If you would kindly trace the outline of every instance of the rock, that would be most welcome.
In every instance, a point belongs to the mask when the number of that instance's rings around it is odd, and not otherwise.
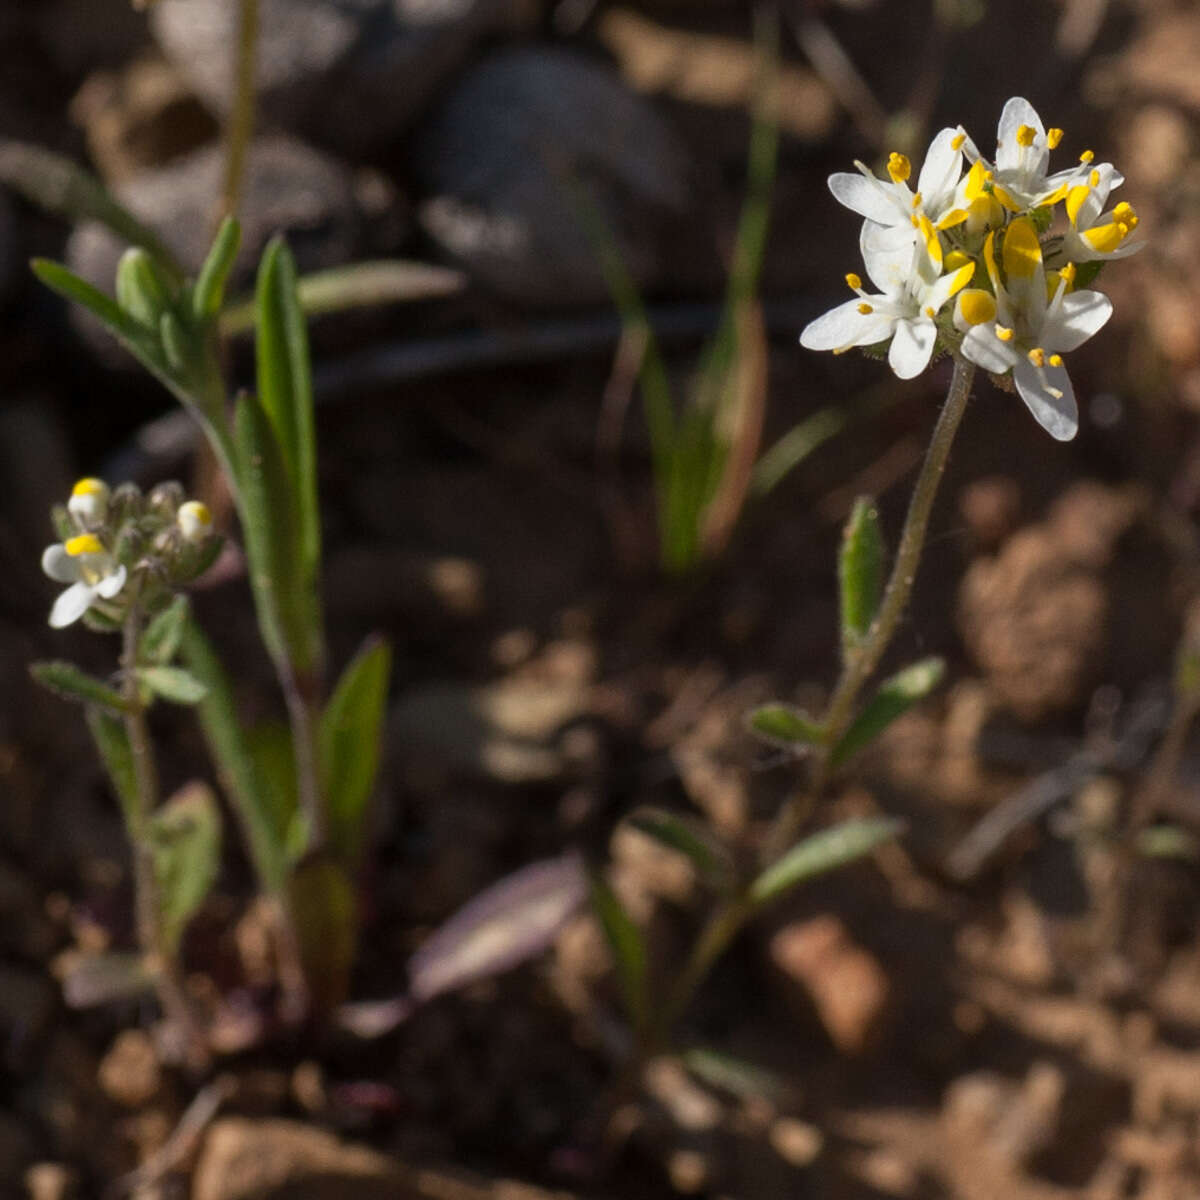
[[[66,1165],[53,1162],[39,1162],[30,1167],[25,1173],[24,1180],[29,1200],[70,1200],[79,1194],[80,1180],[78,1172]]]
[[[153,1041],[145,1031],[130,1028],[120,1033],[100,1063],[98,1080],[101,1088],[111,1099],[127,1108],[137,1108],[148,1102],[159,1089],[161,1081],[158,1057]]]
[[[322,1128],[282,1119],[256,1121],[229,1117],[214,1123],[204,1141],[193,1176],[192,1200],[282,1200],[286,1197],[303,1197],[307,1200],[338,1200],[350,1194],[358,1200],[414,1200],[421,1194],[407,1185],[402,1172],[392,1160],[368,1148],[345,1143]]]
[[[302,270],[340,265],[352,258],[359,241],[360,215],[354,197],[351,173],[342,165],[286,137],[268,136],[256,139],[249,153],[241,214],[242,246],[232,287],[245,286],[266,242],[276,233],[285,232]],[[142,171],[114,189],[116,196],[165,241],[189,270],[198,269],[211,242],[213,211],[225,168],[222,148],[214,144],[163,167]],[[117,262],[126,244],[96,222],[79,226],[68,241],[67,260],[72,270],[111,294]]]
[[[344,155],[359,158],[392,142],[403,132],[480,38],[510,26],[518,6],[511,0],[261,0],[258,69],[259,105],[266,120]],[[161,48],[176,63],[201,98],[217,113],[226,113],[231,105],[233,58],[238,6],[223,0],[160,0],[150,12],[151,28]]]
[[[498,51],[472,70],[417,135],[412,154],[413,175],[427,195],[419,216],[427,231],[483,284],[506,297],[532,305],[556,306],[600,301],[608,295],[580,204],[594,205],[633,277],[645,287],[659,279],[668,232],[678,241],[692,189],[687,154],[674,133],[652,107],[607,70],[579,54],[549,48]]]
[[[846,1054],[861,1054],[877,1042],[887,1015],[891,991],[888,977],[877,960],[855,941],[837,916],[829,914],[786,924],[771,937],[769,951],[771,959],[787,983],[800,986],[814,1004],[825,1029],[836,1046]]]

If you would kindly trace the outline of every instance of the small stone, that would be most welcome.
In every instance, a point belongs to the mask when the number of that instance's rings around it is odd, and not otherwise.
[[[687,1195],[696,1194],[705,1188],[709,1178],[710,1166],[707,1157],[698,1151],[686,1149],[673,1151],[668,1159],[667,1168],[671,1182],[676,1191]]]
[[[99,1072],[100,1087],[110,1099],[128,1108],[137,1108],[148,1102],[159,1089],[161,1082],[160,1066],[153,1041],[143,1030],[129,1029],[119,1034],[100,1063]]]
[[[781,1117],[772,1122],[768,1135],[771,1146],[789,1164],[798,1168],[808,1167],[819,1156],[824,1146],[824,1136],[816,1126],[798,1119]]]
[[[78,1172],[64,1164],[52,1162],[41,1162],[33,1165],[25,1172],[24,1181],[29,1200],[70,1200],[78,1194],[80,1180]]]

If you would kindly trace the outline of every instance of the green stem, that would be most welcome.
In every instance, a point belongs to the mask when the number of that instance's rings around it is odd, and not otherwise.
[[[122,670],[123,721],[133,763],[137,800],[131,815],[135,915],[139,942],[153,969],[165,1017],[180,1033],[188,1060],[199,1065],[206,1057],[202,1033],[185,988],[179,958],[167,941],[161,918],[161,898],[149,825],[158,802],[158,775],[137,676],[142,619],[139,599],[144,576],[135,572],[123,628],[123,643],[120,663]]]
[[[241,0],[239,8],[239,23],[234,73],[234,94],[232,107],[226,130],[226,157],[225,172],[216,224],[227,216],[236,216],[239,210],[248,151],[253,132],[256,103],[256,61],[259,25],[259,0]]]

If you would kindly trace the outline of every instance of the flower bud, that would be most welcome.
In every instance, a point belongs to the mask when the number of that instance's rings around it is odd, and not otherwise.
[[[203,542],[211,535],[213,523],[211,514],[207,506],[200,501],[190,500],[179,506],[176,520],[183,540],[192,544]]]
[[[110,493],[108,485],[98,478],[87,477],[79,480],[74,486],[67,506],[69,514],[81,528],[88,529],[103,524],[108,512]]]

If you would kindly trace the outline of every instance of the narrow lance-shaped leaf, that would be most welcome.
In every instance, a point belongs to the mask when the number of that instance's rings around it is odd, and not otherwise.
[[[845,526],[838,562],[842,645],[844,654],[852,653],[868,632],[877,612],[882,592],[884,565],[884,549],[878,514],[873,500],[868,497],[859,497]]]
[[[646,948],[642,933],[602,875],[595,871],[591,875],[591,903],[614,956],[630,1023],[635,1030],[643,1029],[646,1015]]]
[[[885,681],[835,748],[831,756],[831,764],[837,768],[871,742],[890,724],[916,702],[930,693],[942,679],[944,672],[944,661],[932,656],[911,665]]]
[[[409,963],[410,993],[414,1001],[423,1003],[442,993],[508,970],[544,951],[589,895],[589,878],[579,855],[572,852],[558,858],[534,863],[499,881],[472,899],[424,943]]]
[[[904,822],[895,818],[880,817],[850,820],[834,827],[817,832],[796,844],[777,861],[761,873],[751,886],[748,897],[755,906],[766,904],[800,883],[850,863],[897,836],[904,829]]]
[[[206,898],[216,878],[220,860],[221,826],[219,809],[213,791],[204,783],[194,782],[181,789],[152,815],[148,829],[158,883],[162,926],[169,948],[176,949],[188,922]]]
[[[114,712],[124,711],[126,705],[120,693],[111,687],[83,671],[72,663],[57,660],[32,663],[29,669],[33,678],[43,686],[63,698],[91,705],[97,705]]]
[[[800,709],[777,701],[757,707],[748,714],[747,724],[750,731],[774,745],[786,748],[821,745],[826,735],[823,727]]]
[[[120,804],[131,841],[140,835],[139,792],[133,755],[123,721],[110,712],[90,704],[85,711],[86,721]]]
[[[732,879],[733,867],[728,851],[705,830],[698,828],[695,823],[680,815],[656,808],[642,808],[628,818],[629,824],[667,848],[683,854],[693,863],[702,878],[718,886],[726,886]]]
[[[166,665],[173,660],[178,651],[190,608],[188,597],[179,595],[152,619],[140,641],[139,651],[143,661],[157,665]]]
[[[184,705],[193,705],[202,700],[207,692],[205,686],[189,672],[183,668],[171,666],[148,666],[137,669],[138,680],[155,695],[172,703]]]
[[[158,270],[151,255],[140,247],[131,247],[124,252],[119,260],[116,275],[116,298],[120,308],[146,329],[156,330],[161,316],[171,303],[169,285]]]
[[[318,743],[323,795],[327,806],[328,834],[332,848],[348,863],[356,861],[361,852],[368,804],[377,774],[391,662],[390,646],[382,640],[371,640],[345,669],[320,719]]]
[[[192,289],[192,315],[197,322],[204,322],[215,317],[222,306],[226,284],[240,245],[241,231],[238,222],[231,217],[226,217],[222,223]]]
[[[260,264],[257,286],[258,320],[256,342],[257,388],[262,407],[274,428],[294,490],[299,547],[306,579],[315,578],[320,552],[319,512],[317,504],[316,453],[311,369],[306,325],[297,290],[297,277],[294,261],[285,243],[277,237],[269,245]]]
[[[196,710],[212,757],[232,808],[242,826],[263,890],[278,896],[288,875],[285,851],[268,793],[257,780],[252,754],[238,716],[233,688],[213,648],[194,620],[190,616],[184,626],[181,641],[181,654],[190,671],[207,689]]]

